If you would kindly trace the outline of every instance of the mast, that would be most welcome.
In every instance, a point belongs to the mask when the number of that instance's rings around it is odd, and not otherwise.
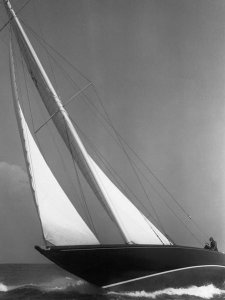
[[[73,158],[76,162],[83,175],[98,199],[101,203],[110,217],[116,225],[125,243],[130,243],[129,239],[126,235],[126,230],[121,223],[119,223],[116,216],[116,212],[112,204],[107,200],[108,196],[100,180],[95,176],[96,170],[96,166],[95,164],[88,154],[79,136],[70,119],[68,114],[64,108],[62,103],[44,69],[37,55],[26,34],[9,1],[10,0],[3,0],[5,7],[10,19],[11,24],[28,69],[33,81],[36,86],[45,106],[49,113],[58,131],[69,150]],[[39,80],[35,80],[37,76]]]

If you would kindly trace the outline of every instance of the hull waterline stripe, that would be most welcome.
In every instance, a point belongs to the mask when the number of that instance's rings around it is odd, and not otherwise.
[[[125,281],[119,282],[117,283],[104,286],[101,287],[103,288],[107,288],[116,286],[124,284],[131,282],[137,281],[148,278],[166,274],[179,271],[192,269],[206,267],[215,267],[224,268],[225,270],[225,266],[219,265],[202,265],[198,266],[194,266],[182,268],[176,269],[171,270],[162,272],[155,274],[148,275],[132,279]]]

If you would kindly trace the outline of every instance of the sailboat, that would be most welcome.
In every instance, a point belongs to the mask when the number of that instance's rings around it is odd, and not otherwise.
[[[89,154],[51,82],[19,20],[11,5],[9,0],[3,0],[15,36],[20,50],[34,84],[56,128],[83,176],[108,216],[115,224],[123,242],[119,244],[102,244],[75,208],[54,175],[44,158],[32,134],[26,121],[21,107],[16,75],[13,48],[10,43],[10,65],[14,107],[32,193],[40,221],[45,246],[35,246],[35,249],[51,261],[65,270],[83,279],[105,291],[111,290],[116,291],[151,291],[159,288],[188,286],[193,285],[201,285],[209,283],[222,284],[225,279],[225,255],[219,252],[206,250],[201,248],[182,246],[177,245],[163,232],[148,219],[108,177]]]

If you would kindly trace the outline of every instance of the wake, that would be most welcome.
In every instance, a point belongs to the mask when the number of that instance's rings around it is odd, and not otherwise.
[[[8,288],[5,284],[1,283],[0,284],[0,292],[7,292],[8,290]]]
[[[171,299],[176,299],[177,296],[182,297],[196,297],[199,299],[215,299],[215,297],[225,296],[225,290],[215,287],[212,283],[204,286],[191,286],[187,288],[169,288],[152,292],[139,291],[129,292],[113,292],[113,291],[105,293],[97,292],[90,289],[89,284],[82,280],[78,280],[68,277],[59,277],[54,279],[47,282],[36,284],[32,283],[17,285],[7,285],[0,281],[0,295],[9,293],[9,295],[24,295],[28,293],[32,295],[37,292],[41,295],[45,294],[45,296],[54,294],[59,296],[61,292],[63,296],[67,295],[69,300],[70,299],[74,299],[75,294],[76,296],[83,294],[83,296],[92,294],[101,298],[94,298],[97,299],[103,299],[107,300],[114,299],[158,299],[167,299],[167,297]],[[69,298],[69,295],[74,296],[71,298]]]
[[[225,295],[225,290],[220,289],[211,284],[204,286],[197,287],[199,286],[193,286],[186,288],[169,288],[149,293],[144,291],[138,292],[139,291],[133,292],[122,292],[124,293],[111,292],[107,293],[110,295],[114,295],[136,298],[140,298],[157,299],[157,297],[162,296],[187,296],[198,297],[204,299],[212,299],[216,296],[218,296]]]
[[[63,277],[61,278],[57,278],[53,280],[46,283],[42,283],[38,284],[31,283],[16,285],[7,285],[1,282],[0,283],[0,293],[8,292],[13,291],[25,289],[36,289],[41,291],[50,292],[55,291],[53,292],[60,291],[64,291],[74,289],[78,290],[81,287],[85,286],[86,284],[84,281],[80,280],[76,280],[69,277]]]

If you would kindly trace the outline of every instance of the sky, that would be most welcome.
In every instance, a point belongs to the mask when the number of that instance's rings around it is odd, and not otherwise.
[[[217,240],[220,251],[225,251],[224,229],[225,225],[225,154],[225,11],[225,2],[221,0],[163,0],[159,1],[147,0],[89,0],[66,1],[60,0],[31,0],[19,15],[22,19],[78,68],[88,78],[93,82],[116,129],[135,150],[203,231],[208,239],[211,235]],[[0,94],[1,100],[0,121],[0,262],[47,262],[34,249],[34,245],[43,243],[38,219],[30,192],[22,150],[13,109],[9,71],[8,47],[9,31],[6,27],[0,34]],[[70,108],[85,130],[95,137],[100,149],[127,179],[133,185],[133,179],[118,152],[109,142],[101,126],[91,118],[85,109],[72,104]],[[170,214],[163,206],[160,213],[169,234],[176,243],[197,246],[196,241],[186,231],[178,230],[177,223],[172,223]],[[0,24],[2,25],[8,20],[2,4],[0,4]],[[17,11],[26,1],[22,0],[15,0],[11,3]],[[67,100],[66,88],[61,92]],[[156,198],[155,206],[161,210]]]

